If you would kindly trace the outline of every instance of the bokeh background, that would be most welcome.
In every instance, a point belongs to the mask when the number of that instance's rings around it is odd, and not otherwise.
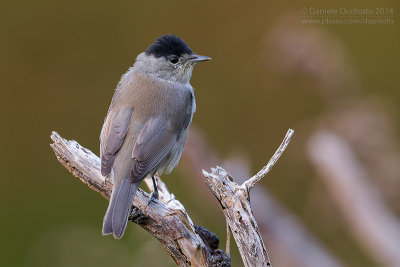
[[[212,57],[212,61],[196,66],[191,83],[196,88],[197,110],[194,117],[196,131],[192,135],[207,143],[191,139],[180,166],[170,175],[163,177],[169,188],[184,205],[196,224],[204,226],[218,234],[223,248],[225,244],[225,223],[220,209],[201,179],[201,169],[221,165],[242,179],[258,171],[274,152],[289,127],[296,131],[288,149],[268,176],[257,187],[254,211],[258,219],[274,266],[400,266],[400,205],[400,152],[399,131],[400,103],[400,21],[399,1],[252,1],[54,1],[2,0],[0,4],[0,78],[1,98],[0,165],[1,230],[0,266],[174,266],[174,262],[155,239],[137,225],[130,224],[123,239],[119,241],[101,235],[101,225],[107,201],[76,179],[59,164],[49,146],[51,131],[56,130],[65,138],[74,139],[95,153],[99,152],[99,133],[115,87],[121,75],[133,64],[135,57],[161,34],[174,33],[183,38],[195,52]],[[375,25],[367,24],[318,25],[305,20],[304,8],[393,8],[392,23]],[[215,161],[200,161],[196,148],[213,154]],[[232,266],[242,266],[238,251],[233,247]]]

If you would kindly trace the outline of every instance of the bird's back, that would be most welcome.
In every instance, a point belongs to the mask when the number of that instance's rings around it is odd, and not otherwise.
[[[167,130],[176,133],[176,143],[171,149],[164,159],[156,168],[171,170],[179,160],[187,135],[188,127],[190,124],[195,107],[195,101],[192,87],[188,84],[184,84],[168,81],[136,72],[131,69],[121,80],[116,90],[106,119],[104,123],[100,140],[106,139],[110,133],[110,126],[113,118],[111,114],[115,114],[125,109],[131,109],[133,110],[124,142],[116,155],[115,161],[113,165],[114,175],[114,179],[118,182],[126,176],[127,176],[134,166],[135,162],[132,157],[132,153],[138,137],[143,128],[151,118],[160,118],[165,121],[168,126]]]

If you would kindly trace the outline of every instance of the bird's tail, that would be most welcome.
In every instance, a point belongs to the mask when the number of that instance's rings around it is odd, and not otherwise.
[[[107,235],[113,233],[114,238],[119,239],[122,237],[126,228],[128,219],[131,209],[135,194],[140,184],[140,182],[131,183],[129,178],[124,178],[120,185],[113,188],[108,208],[103,221],[103,225],[102,234]]]

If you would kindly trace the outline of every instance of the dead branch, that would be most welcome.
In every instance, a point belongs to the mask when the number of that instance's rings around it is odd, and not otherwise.
[[[284,267],[298,266],[317,267],[341,267],[346,266],[337,258],[304,226],[299,218],[288,210],[264,187],[259,186],[252,189],[251,194],[251,207],[264,239],[268,236],[268,242],[273,245],[268,249],[273,256],[274,262],[279,262],[279,266]],[[246,177],[251,177],[250,172],[249,163],[243,157],[238,156],[229,158],[223,162],[223,166],[230,170],[230,173],[237,177],[238,183],[246,182]]]
[[[148,194],[139,189],[137,193],[133,204],[134,208],[129,219],[136,223],[149,232],[161,242],[164,247],[179,266],[230,266],[230,262],[229,258],[222,250],[218,249],[219,240],[217,236],[206,229],[201,227],[195,226],[183,206],[168,190],[164,183],[158,178],[160,201],[149,202],[150,198]],[[107,199],[110,197],[112,186],[111,182],[106,182],[100,171],[100,160],[97,156],[87,149],[81,146],[75,141],[69,141],[61,137],[56,132],[52,132],[51,138],[54,142],[51,146],[60,162],[72,173],[84,183]]]
[[[293,130],[289,129],[282,143],[269,162],[259,173],[245,182],[241,185],[234,182],[230,174],[220,167],[212,168],[211,174],[203,170],[203,175],[207,178],[208,186],[222,206],[224,214],[235,239],[245,267],[256,266],[271,266],[270,260],[257,224],[252,212],[250,204],[249,191],[271,168],[286,148],[294,132]]]
[[[135,206],[130,216],[130,220],[140,225],[159,240],[179,266],[230,266],[229,257],[218,248],[219,239],[214,234],[203,228],[195,226],[182,205],[168,190],[165,184],[157,177],[160,188],[160,201],[150,202],[148,194],[139,189],[133,205]],[[249,191],[272,167],[286,148],[293,134],[293,130],[289,129],[284,140],[267,165],[256,175],[240,185],[236,184],[228,173],[220,167],[212,169],[212,173],[203,172],[207,179],[209,187],[224,209],[224,213],[228,224],[236,241],[245,266],[272,266],[255,219],[251,210],[249,198]],[[75,141],[68,141],[60,137],[57,133],[53,132],[52,137],[54,142],[51,146],[55,152],[60,162],[77,177],[108,199],[112,189],[111,183],[105,180],[100,171],[100,161],[98,157],[88,150],[82,147]],[[152,182],[146,181],[150,188],[152,187]]]
[[[279,263],[279,266],[286,267],[292,266],[325,267],[338,267],[345,266],[322,242],[309,231],[297,216],[292,213],[286,208],[271,194],[263,187],[259,186],[252,189],[251,194],[251,207],[258,224],[264,240],[267,238],[269,244],[273,244],[268,248],[275,262]],[[248,163],[242,156],[228,159],[222,161],[211,148],[207,142],[203,133],[193,125],[191,128],[189,136],[181,162],[180,167],[192,182],[204,196],[204,198],[214,209],[218,208],[214,199],[209,197],[211,192],[204,183],[201,182],[203,176],[198,174],[195,170],[205,168],[217,162],[231,173],[235,177],[235,181],[240,184],[246,181],[247,177],[251,177]]]
[[[244,182],[242,186],[243,186],[249,190],[253,188],[257,182],[261,180],[271,169],[280,157],[286,148],[289,143],[294,132],[292,129],[289,129],[283,141],[266,166],[265,166],[255,175]]]

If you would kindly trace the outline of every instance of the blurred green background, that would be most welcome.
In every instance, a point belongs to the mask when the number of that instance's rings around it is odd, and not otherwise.
[[[212,61],[197,66],[192,77],[197,103],[194,124],[202,131],[214,150],[224,157],[241,152],[250,160],[252,174],[264,165],[289,127],[297,130],[292,144],[274,169],[260,184],[302,220],[305,226],[337,257],[347,266],[380,266],[351,237],[343,220],[325,197],[326,189],[306,158],[304,144],[314,122],[340,99],[376,98],[383,102],[398,138],[398,119],[400,115],[400,52],[399,1],[301,1],[152,1],[15,1],[0,2],[0,45],[1,129],[0,133],[1,195],[1,266],[174,266],[173,262],[157,241],[137,225],[130,224],[123,239],[119,241],[101,235],[101,223],[108,203],[102,197],[85,186],[59,164],[49,146],[51,131],[56,130],[65,138],[74,139],[97,154],[99,150],[99,133],[115,87],[121,75],[132,65],[137,54],[143,51],[161,34],[174,33],[183,38],[196,53],[213,57]],[[302,40],[308,28],[340,46],[339,50],[326,46],[309,49],[307,53],[322,52],[317,70],[329,65],[337,57],[328,55],[333,51],[340,51],[343,59],[332,79],[338,81],[337,75],[347,76],[343,83],[322,89],[324,82],[313,68],[303,67],[301,62],[289,71],[280,63],[289,62],[280,54],[283,48],[274,38],[288,16],[289,29],[301,28],[298,38],[299,45],[308,44]],[[303,25],[299,9],[304,6],[361,8],[366,7],[394,8],[394,25]],[[221,212],[203,205],[205,196],[193,189],[178,167],[172,174],[163,178],[169,188],[185,206],[195,223],[204,226],[218,234],[224,247],[225,225]],[[400,214],[399,195],[395,194],[385,199],[395,213]],[[242,266],[238,252],[233,250],[232,266]],[[297,40],[292,43],[284,43],[296,50]]]

